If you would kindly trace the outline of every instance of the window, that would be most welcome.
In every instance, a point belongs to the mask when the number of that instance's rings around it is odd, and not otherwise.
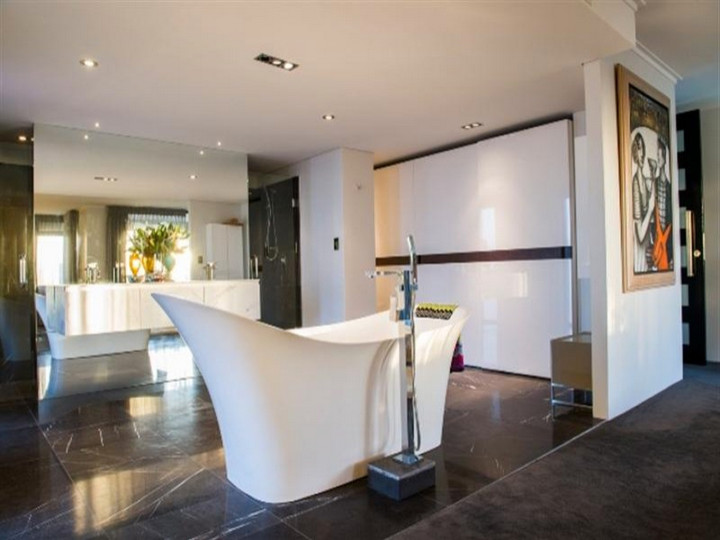
[[[36,282],[38,286],[62,284],[66,281],[64,274],[65,240],[63,233],[63,216],[45,215],[36,215],[35,219],[36,227]]]
[[[136,229],[148,226],[155,226],[161,223],[173,223],[181,226],[187,229],[188,225],[187,212],[183,210],[168,209],[166,212],[161,209],[153,209],[152,212],[139,208],[128,214],[126,238],[125,261],[125,266],[129,273],[130,243],[130,239]],[[189,239],[183,239],[178,242],[178,248],[183,251],[174,255],[176,263],[172,273],[172,277],[174,281],[190,281],[191,259]]]

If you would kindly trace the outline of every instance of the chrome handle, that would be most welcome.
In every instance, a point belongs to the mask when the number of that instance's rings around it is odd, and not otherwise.
[[[19,268],[18,266],[19,274],[19,284],[21,288],[26,288],[28,284],[27,267],[27,258],[25,254],[24,254],[19,257]]]
[[[694,217],[693,211],[686,210],[685,214],[686,244],[686,261],[687,277],[694,277]]]
[[[259,259],[257,255],[251,255],[250,259],[249,270],[249,279],[259,279]]]

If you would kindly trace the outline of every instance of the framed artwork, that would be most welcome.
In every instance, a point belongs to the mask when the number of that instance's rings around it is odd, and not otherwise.
[[[674,188],[671,177],[670,118],[670,99],[622,66],[617,64],[616,71],[620,181],[622,240],[623,287],[625,292],[673,284],[675,280],[676,251],[673,245],[674,233],[672,195]]]

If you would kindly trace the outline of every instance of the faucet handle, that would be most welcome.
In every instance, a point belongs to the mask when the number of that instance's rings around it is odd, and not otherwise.
[[[402,271],[390,270],[377,270],[375,271],[366,271],[366,276],[371,279],[378,277],[398,277],[402,276]]]

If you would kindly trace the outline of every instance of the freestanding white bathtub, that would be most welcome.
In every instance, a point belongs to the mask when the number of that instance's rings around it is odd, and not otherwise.
[[[399,385],[400,345],[397,323],[391,322],[386,312],[338,324],[286,331],[200,304],[161,294],[153,294],[186,341],[203,376],[215,409],[224,446],[228,479],[241,490],[259,500],[274,503],[293,501],[346,483],[366,475],[368,462],[401,451],[401,402]],[[450,320],[417,319],[416,388],[421,437],[420,454],[441,444],[445,400],[451,359],[456,342],[468,316],[464,308],[457,308]]]

